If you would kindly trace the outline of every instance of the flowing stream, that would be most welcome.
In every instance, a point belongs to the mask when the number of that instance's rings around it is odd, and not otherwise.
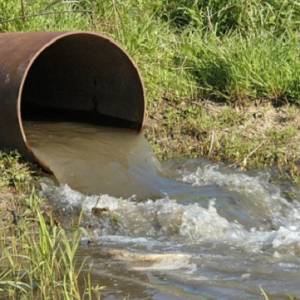
[[[86,260],[87,268],[92,271],[94,284],[105,285],[105,289],[101,291],[102,299],[186,299],[263,299],[262,290],[273,299],[285,299],[289,296],[300,297],[300,188],[286,181],[275,180],[268,171],[247,173],[219,164],[215,164],[202,159],[191,159],[158,163],[142,135],[123,129],[113,129],[73,123],[28,122],[26,126],[27,135],[36,156],[43,160],[62,183],[59,187],[48,180],[41,182],[42,192],[60,212],[62,218],[66,224],[83,209],[83,225],[89,233],[83,238],[78,257]]]

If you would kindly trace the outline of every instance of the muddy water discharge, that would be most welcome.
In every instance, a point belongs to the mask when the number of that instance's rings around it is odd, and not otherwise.
[[[165,163],[160,171],[154,158],[143,138],[127,130],[103,129],[73,124],[57,124],[51,127],[46,124],[30,124],[31,140],[37,155],[50,155],[49,165],[60,177],[72,184],[73,189],[66,185],[57,186],[48,182],[41,183],[43,193],[53,204],[62,215],[65,222],[71,222],[73,214],[84,211],[83,224],[91,234],[84,237],[78,256],[85,260],[88,269],[92,271],[93,283],[107,286],[101,293],[103,299],[155,299],[159,300],[182,299],[224,299],[228,300],[263,299],[261,288],[273,299],[287,299],[287,294],[293,299],[300,299],[300,188],[288,182],[274,181],[270,172],[247,173],[203,160],[172,161]],[[94,188],[93,195],[86,195],[75,190]],[[106,182],[107,174],[115,176],[115,181]],[[144,201],[134,198],[134,193],[146,197]],[[116,193],[126,193],[126,197],[115,197]],[[162,177],[161,172],[167,175],[169,179]],[[113,159],[114,163],[110,164],[108,159]],[[80,175],[77,170],[84,170]]]
[[[67,184],[71,187],[86,194],[108,194],[119,197],[128,197],[135,195],[139,198],[151,198],[161,196],[158,189],[159,183],[158,179],[159,165],[143,135],[132,130],[126,129],[103,127],[81,123],[49,122],[35,122],[25,122],[25,128],[28,140],[36,157],[41,161],[45,163],[50,170],[54,173],[59,182]]]
[[[86,259],[93,273],[93,283],[108,286],[102,293],[102,299],[159,299],[163,300],[176,299],[224,299],[228,300],[263,299],[260,288],[267,292],[271,299],[287,299],[287,294],[299,298],[300,294],[300,189],[287,182],[273,182],[270,173],[245,173],[201,160],[189,160],[178,162],[170,162],[162,167],[174,181],[163,180],[161,184],[166,195],[158,199],[138,201],[132,198],[122,199],[106,195],[86,196],[65,186],[57,187],[42,183],[43,192],[60,211],[64,210],[66,214],[83,209],[87,220],[82,224],[91,230],[91,236],[84,238],[79,255]]]

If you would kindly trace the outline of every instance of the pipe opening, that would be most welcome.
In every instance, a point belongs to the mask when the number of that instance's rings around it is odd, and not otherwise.
[[[142,126],[144,115],[144,96],[142,83],[136,67],[126,53],[110,40],[96,34],[79,32],[81,33],[23,33],[4,35],[0,43],[8,44],[3,55],[0,73],[2,106],[4,117],[0,117],[0,138],[5,146],[16,148],[29,159],[39,163],[44,170],[52,173],[59,183],[68,185],[72,188],[87,194],[107,194],[119,197],[128,197],[135,195],[140,198],[151,198],[156,195],[161,195],[157,185],[158,164],[150,148],[142,134],[137,134]],[[4,60],[7,55],[8,63]]]
[[[69,121],[93,123],[118,127],[133,128],[138,130],[142,127],[144,112],[144,100],[143,87],[137,69],[129,58],[121,49],[108,39],[95,34],[87,33],[77,33],[63,36],[46,47],[33,62],[26,77],[21,98],[21,115],[23,121],[47,120],[56,121]]]

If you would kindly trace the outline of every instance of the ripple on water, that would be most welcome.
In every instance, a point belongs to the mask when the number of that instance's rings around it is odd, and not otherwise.
[[[68,211],[74,209],[83,210],[86,217],[84,225],[92,225],[93,239],[102,247],[106,247],[110,253],[110,259],[124,265],[125,269],[141,272],[153,283],[160,282],[177,288],[185,295],[184,299],[192,299],[192,295],[198,294],[216,297],[220,299],[257,299],[259,295],[258,287],[262,285],[271,295],[290,294],[300,296],[299,280],[300,272],[300,210],[299,199],[290,200],[285,198],[280,187],[272,184],[268,173],[249,174],[225,168],[209,163],[204,164],[195,162],[193,169],[185,168],[184,163],[174,171],[178,184],[185,183],[186,202],[181,195],[179,202],[174,194],[154,200],[137,201],[135,197],[119,198],[106,195],[86,196],[64,185],[58,187],[50,184],[42,184],[42,191],[52,202]],[[205,201],[191,201],[186,185],[190,186],[193,196],[197,187],[201,194],[201,188],[208,185],[222,188],[239,200],[234,203],[237,209],[249,210],[251,216],[258,226],[248,227],[238,220],[226,218],[219,203],[222,199],[222,193]],[[104,262],[102,267],[110,268]],[[157,278],[163,274],[164,280]]]

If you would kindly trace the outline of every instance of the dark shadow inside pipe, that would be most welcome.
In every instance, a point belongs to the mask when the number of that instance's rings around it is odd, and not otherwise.
[[[23,136],[30,158],[36,161],[47,171],[53,174],[59,183],[68,185],[75,190],[88,194],[106,194],[118,197],[128,197],[135,195],[140,199],[152,199],[161,195],[158,185],[159,164],[142,134],[138,134],[142,126],[144,115],[144,95],[142,83],[136,67],[126,53],[111,41],[96,34],[82,33],[61,35],[57,40],[53,40],[38,52],[30,62],[25,74],[19,99],[21,106],[21,121],[23,125]],[[115,129],[111,127],[124,127]],[[93,126],[97,124],[102,126]]]
[[[133,63],[125,53],[111,41],[96,35],[85,33],[76,33],[78,34],[64,36],[45,48],[32,63],[25,80],[21,100],[21,112],[23,121],[47,120],[56,121],[69,121],[93,123],[112,126],[140,129],[142,125],[144,112],[144,97],[142,84],[137,70]]]

